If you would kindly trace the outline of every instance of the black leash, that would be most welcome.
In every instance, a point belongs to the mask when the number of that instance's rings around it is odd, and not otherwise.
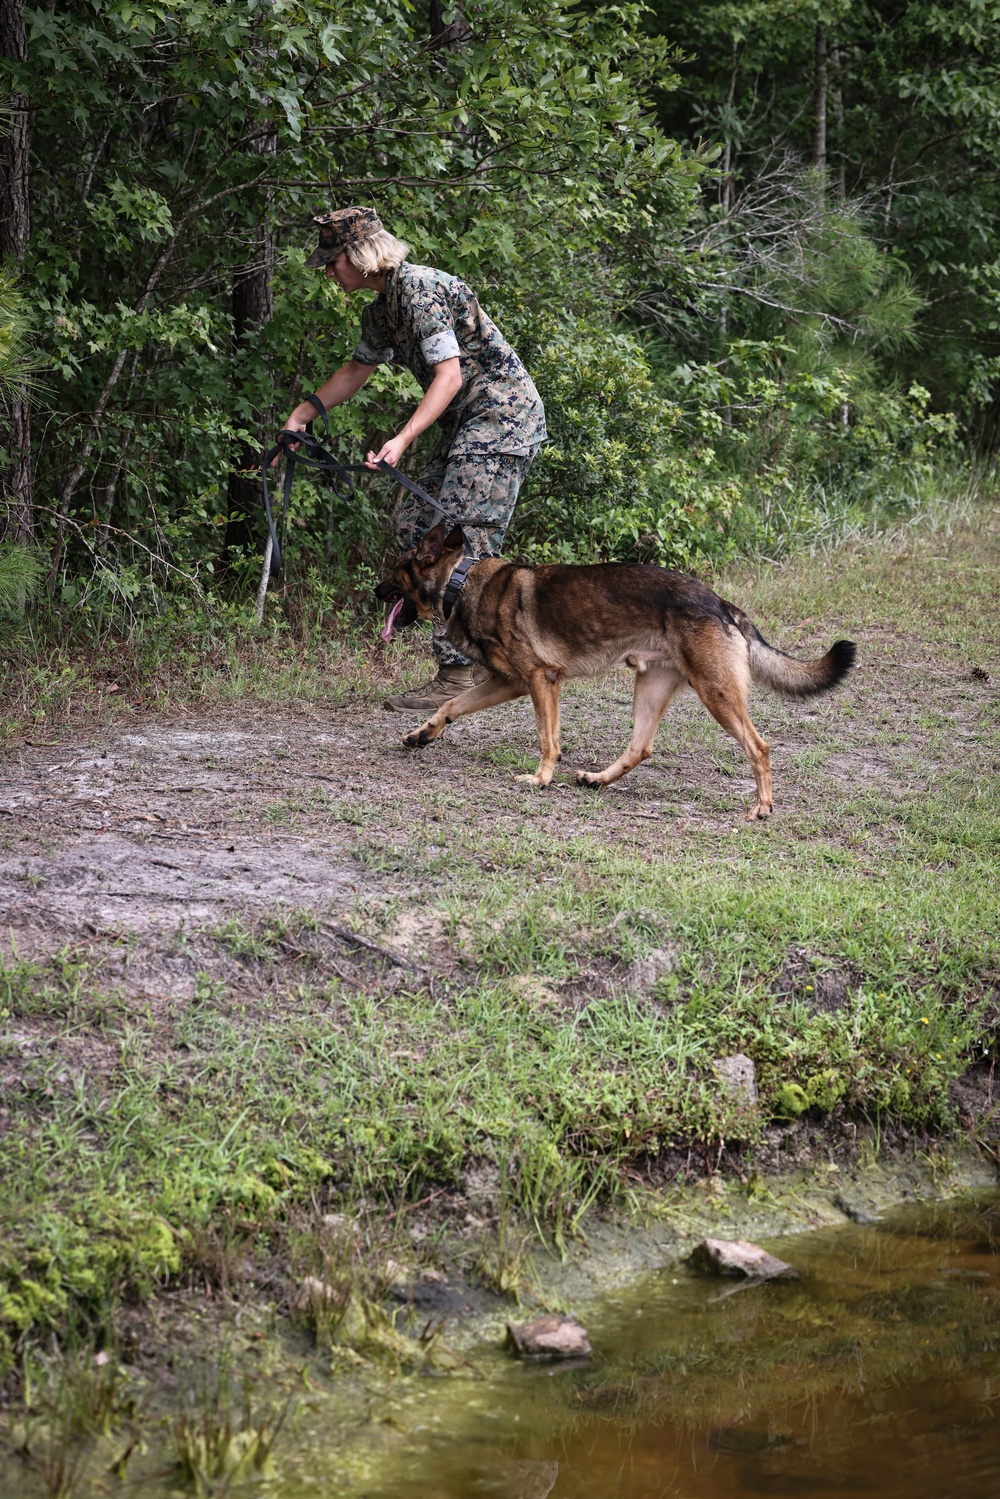
[[[286,532],[287,516],[297,464],[321,472],[339,498],[348,501],[356,492],[354,473],[370,473],[374,471],[363,463],[343,464],[331,454],[313,434],[311,422],[303,433],[286,429],[279,433],[276,443],[263,457],[262,478],[264,503],[272,550],[269,575],[276,576],[280,573]],[[378,469],[411,492],[454,525],[462,524],[446,511],[433,496],[385,460],[379,460]],[[273,460],[282,454],[286,461],[283,486],[280,540],[275,526],[268,483],[268,476]],[[303,397],[315,407],[323,423],[326,437],[330,439],[330,430],[325,406],[316,394]],[[293,451],[292,444],[298,445],[298,451]]]

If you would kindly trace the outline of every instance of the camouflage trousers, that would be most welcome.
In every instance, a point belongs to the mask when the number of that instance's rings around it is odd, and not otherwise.
[[[537,450],[537,445],[526,456],[501,452],[454,455],[435,452],[417,480],[462,527],[466,538],[466,553],[476,560],[500,554],[521,485]],[[411,550],[428,530],[441,519],[441,514],[406,490],[396,518],[396,538],[403,552]],[[465,665],[469,662],[448,639],[443,625],[435,622],[432,643],[438,665]]]

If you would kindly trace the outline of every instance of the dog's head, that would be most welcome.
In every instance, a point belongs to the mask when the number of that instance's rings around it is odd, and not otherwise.
[[[388,640],[393,628],[402,628],[418,619],[430,619],[440,612],[441,600],[449,578],[464,554],[465,540],[461,527],[456,526],[446,536],[443,522],[427,533],[413,550],[401,557],[389,577],[375,589],[376,597],[391,606],[382,638]]]

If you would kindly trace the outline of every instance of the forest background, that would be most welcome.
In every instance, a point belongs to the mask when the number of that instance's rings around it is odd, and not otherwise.
[[[31,1354],[78,1325],[103,1340],[122,1302],[170,1278],[227,1288],[238,1263],[248,1297],[278,1295],[326,1262],[316,1208],[457,1203],[466,1162],[494,1164],[502,1190],[473,1273],[511,1289],[509,1220],[561,1239],[593,1202],[693,1170],[778,1168],[812,1137],[821,1167],[907,1140],[940,1170],[931,1130],[956,1121],[996,1161],[997,934],[995,617],[996,513],[957,501],[991,489],[1000,417],[1000,0],[946,4],[793,0],[641,5],[367,0],[0,0],[0,742],[6,776],[0,878],[11,952],[0,966],[0,1178],[0,1371],[31,1404]],[[532,738],[524,707],[409,763],[376,705],[390,677],[426,669],[405,636],[383,648],[370,586],[391,550],[392,487],[374,475],[350,499],[297,479],[284,572],[255,625],[264,531],[258,458],[291,406],[352,351],[361,306],[304,264],[320,210],[373,202],[415,258],[467,278],[535,375],[552,434],[525,483],[507,553],[534,559],[642,559],[721,576],[775,640],[798,655],[849,632],[863,666],[818,714],[768,702],[758,722],[779,749],[781,818],[734,833],[748,790],[742,758],[692,702],[672,713],[669,751],[621,796],[530,796],[512,783]],[[400,425],[417,392],[406,372],[383,367],[333,420],[333,450],[352,461]],[[622,690],[565,702],[567,764],[606,764],[622,744]],[[753,1119],[720,1088],[714,1058],[752,1060],[760,1092]],[[886,528],[887,546],[839,544]],[[925,512],[944,525],[896,529]],[[364,1294],[386,1288],[373,1261]]]
[[[980,471],[999,441],[1000,5],[792,0],[610,6],[491,0],[457,10],[434,1],[246,0],[75,0],[37,7],[1,0],[5,132],[0,143],[0,363],[3,373],[0,605],[9,649],[52,633],[84,642],[137,632],[151,618],[158,651],[252,624],[264,531],[257,461],[284,414],[351,352],[361,309],[305,264],[315,212],[353,202],[374,203],[415,259],[466,277],[527,363],[544,398],[552,437],[526,483],[507,551],[535,560],[639,559],[710,573],[735,555],[779,556],[791,546],[878,528]],[[368,586],[390,550],[391,492],[379,476],[346,500],[302,481],[295,490],[288,585],[264,618],[300,645],[371,621]],[[352,460],[399,426],[418,391],[407,373],[383,366],[354,401],[334,414],[334,452]]]

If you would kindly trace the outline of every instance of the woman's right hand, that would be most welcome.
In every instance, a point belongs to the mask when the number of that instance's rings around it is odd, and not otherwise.
[[[302,403],[294,409],[280,430],[287,431],[304,432],[308,423],[314,419],[316,415],[315,408],[309,403]],[[283,450],[292,451],[297,451],[299,445],[295,443],[283,445]],[[272,461],[271,468],[275,467],[283,454],[279,452]]]
[[[352,359],[342,366],[319,387],[316,393],[326,409],[330,409],[347,400],[363,386],[377,366],[362,364]],[[317,410],[310,400],[301,403],[292,411],[282,430],[294,432],[304,432],[308,424],[318,418]],[[296,451],[299,445],[295,443],[288,443],[288,451]],[[272,463],[272,468],[278,461],[277,456]]]

